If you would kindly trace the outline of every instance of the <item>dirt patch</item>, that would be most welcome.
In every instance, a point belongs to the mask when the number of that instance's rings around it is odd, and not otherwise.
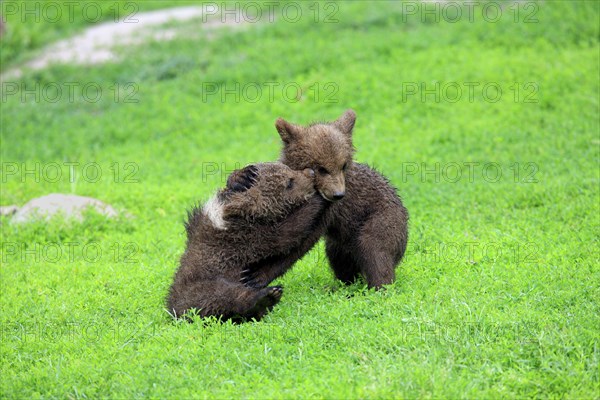
[[[128,46],[140,44],[150,40],[171,40],[177,36],[177,29],[155,29],[172,21],[181,22],[202,17],[207,12],[211,15],[215,14],[215,5],[179,7],[136,14],[133,19],[116,22],[106,22],[88,28],[80,34],[71,38],[59,41],[43,49],[40,55],[20,67],[9,70],[0,76],[0,80],[4,81],[9,78],[19,78],[23,73],[23,69],[40,70],[52,64],[65,64],[92,65],[119,60],[118,56],[113,49],[118,46]],[[211,28],[235,25],[243,23],[243,19],[233,17],[226,20],[208,20],[202,25]]]

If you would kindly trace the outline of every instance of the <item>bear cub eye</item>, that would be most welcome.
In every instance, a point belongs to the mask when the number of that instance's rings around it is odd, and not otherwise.
[[[288,182],[286,187],[288,190],[293,188],[294,184],[294,178],[291,178]]]
[[[328,170],[323,167],[318,167],[318,171],[320,175],[327,175],[329,173]]]

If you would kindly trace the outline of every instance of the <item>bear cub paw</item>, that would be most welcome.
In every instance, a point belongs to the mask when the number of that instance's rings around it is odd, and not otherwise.
[[[234,192],[241,192],[245,191],[249,189],[257,182],[258,172],[258,168],[254,165],[250,165],[242,169],[234,171],[228,178],[227,183],[227,189],[228,189]]]
[[[265,315],[273,309],[275,305],[279,302],[282,296],[283,292],[283,288],[279,286],[263,288],[260,292],[259,297],[255,305],[248,313],[248,318],[254,318],[259,321]]]

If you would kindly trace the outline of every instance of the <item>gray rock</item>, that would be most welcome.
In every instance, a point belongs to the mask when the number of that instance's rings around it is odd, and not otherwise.
[[[33,199],[19,209],[11,220],[11,223],[21,223],[31,221],[37,219],[48,219],[57,214],[61,214],[67,218],[72,218],[78,220],[83,220],[82,212],[90,207],[97,212],[111,218],[116,217],[119,213],[111,206],[93,198],[74,195],[58,194],[50,194],[45,196]]]

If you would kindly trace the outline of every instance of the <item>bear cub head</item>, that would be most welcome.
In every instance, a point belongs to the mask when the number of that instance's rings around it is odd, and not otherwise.
[[[262,163],[254,164],[244,168],[244,171],[252,170],[251,182],[247,191],[239,192],[231,191],[222,193],[229,198],[227,203],[244,205],[239,207],[225,207],[223,218],[240,218],[249,222],[260,222],[271,223],[282,219],[301,206],[310,198],[316,194],[314,180],[314,171],[307,169],[300,171],[293,170],[284,164],[275,162],[276,163]],[[237,179],[235,171],[228,179],[233,180]],[[248,179],[246,176],[241,179]]]
[[[331,202],[340,200],[346,195],[345,174],[347,169],[351,167],[354,149],[352,143],[352,132],[356,118],[354,110],[348,110],[334,122],[326,122],[314,123],[306,127],[296,125],[288,122],[281,118],[276,121],[276,128],[283,142],[283,148],[280,161],[295,170],[310,168],[315,171],[315,186],[323,198]]]

